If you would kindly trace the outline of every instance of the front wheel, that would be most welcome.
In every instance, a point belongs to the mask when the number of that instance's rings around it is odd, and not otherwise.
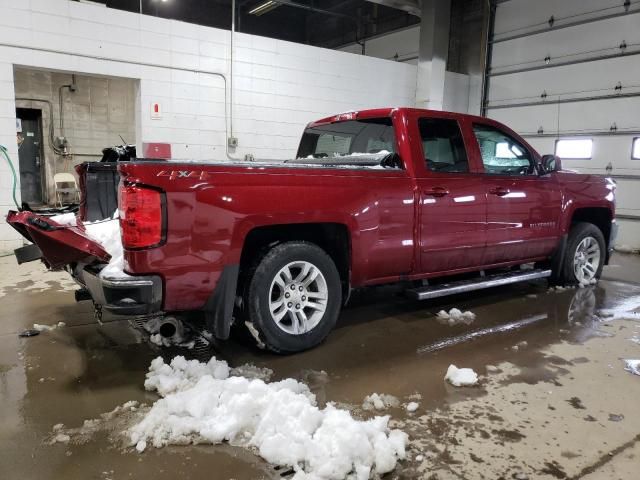
[[[562,283],[571,284],[588,285],[596,282],[601,275],[604,264],[606,250],[604,237],[599,228],[590,223],[575,223],[570,231],[561,272],[560,279]]]
[[[272,351],[287,353],[299,352],[315,346],[324,340],[336,323],[341,303],[341,286],[339,274],[333,261],[327,253],[316,245],[307,242],[294,241],[282,243],[274,247],[261,259],[251,277],[247,295],[248,319],[256,330],[260,340]]]

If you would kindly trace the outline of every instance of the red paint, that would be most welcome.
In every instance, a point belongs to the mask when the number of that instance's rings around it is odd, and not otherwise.
[[[135,275],[156,274],[164,280],[164,310],[172,311],[201,309],[212,292],[224,266],[238,263],[247,233],[259,226],[329,222],[343,224],[349,232],[351,281],[353,287],[410,279],[417,279],[546,259],[552,254],[562,235],[568,232],[574,210],[583,207],[602,207],[615,216],[612,186],[602,177],[561,172],[537,176],[487,175],[484,171],[479,148],[472,129],[472,123],[492,125],[511,135],[529,150],[537,162],[540,155],[514,132],[492,120],[460,114],[403,108],[370,110],[329,117],[310,124],[317,125],[343,120],[388,116],[393,119],[398,153],[404,164],[403,170],[306,168],[261,165],[257,163],[215,164],[144,162],[124,162],[118,167],[126,184],[141,184],[165,192],[166,228],[164,241],[157,247],[125,251],[125,271]],[[425,164],[417,121],[421,117],[442,117],[458,120],[471,167],[468,173],[437,173],[429,171]]]
[[[172,159],[171,143],[143,143],[143,148],[144,158],[159,159]],[[156,109],[157,111],[157,104]]]

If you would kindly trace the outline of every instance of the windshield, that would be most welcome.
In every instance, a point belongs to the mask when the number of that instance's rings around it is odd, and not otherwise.
[[[344,121],[307,128],[303,134],[296,158],[314,158],[337,157],[346,155],[381,154],[396,153],[395,137],[390,117]]]

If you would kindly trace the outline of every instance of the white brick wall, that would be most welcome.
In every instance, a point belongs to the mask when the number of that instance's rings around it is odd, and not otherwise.
[[[136,127],[138,147],[144,142],[171,142],[174,158],[202,160],[225,159],[225,88],[223,79],[213,73],[229,75],[230,35],[228,31],[136,14],[65,0],[36,0],[22,1],[0,0],[0,142],[8,146],[16,163],[15,133],[2,119],[14,119],[15,113],[12,65],[16,65],[62,71],[139,79]],[[334,113],[354,109],[414,104],[416,66],[239,33],[235,36],[234,89],[234,135],[240,140],[235,156],[241,158],[248,152],[259,158],[286,158],[295,154],[300,133],[307,122]],[[0,210],[3,217],[10,203],[8,176],[3,174],[0,179]],[[0,222],[0,251],[19,242],[17,237]],[[150,120],[150,104],[155,101],[162,103],[163,119]]]

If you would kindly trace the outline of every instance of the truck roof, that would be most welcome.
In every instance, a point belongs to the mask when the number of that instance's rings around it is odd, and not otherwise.
[[[307,125],[310,127],[343,121],[361,119],[372,118],[389,117],[395,112],[409,112],[436,113],[446,113],[455,117],[486,121],[486,118],[473,115],[447,111],[438,111],[434,110],[409,107],[385,107],[383,108],[356,110],[340,113],[311,122]]]

